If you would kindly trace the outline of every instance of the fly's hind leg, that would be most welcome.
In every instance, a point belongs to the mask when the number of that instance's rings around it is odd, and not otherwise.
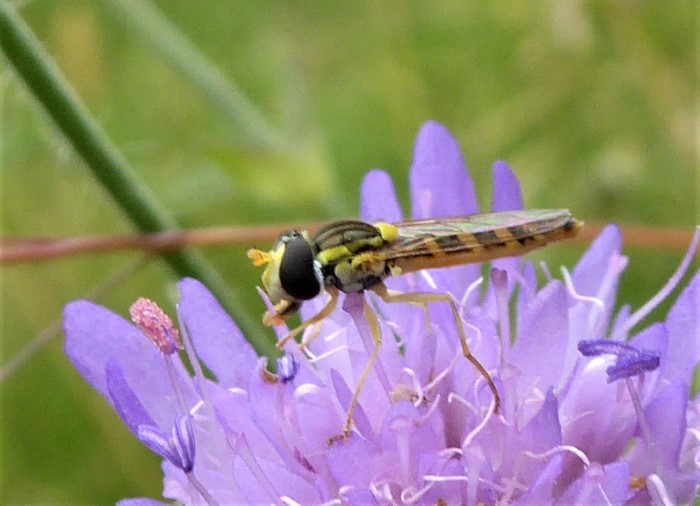
[[[468,345],[461,320],[456,306],[451,296],[445,293],[412,293],[390,292],[384,284],[380,283],[371,289],[385,302],[390,303],[400,302],[417,304],[427,309],[427,304],[431,302],[446,302],[450,305],[458,331],[462,352],[465,357],[475,368],[480,373],[487,383],[494,397],[494,413],[498,414],[500,406],[500,396],[492,378],[485,368],[471,352]]]

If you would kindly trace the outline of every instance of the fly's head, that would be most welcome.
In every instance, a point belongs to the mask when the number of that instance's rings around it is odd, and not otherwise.
[[[263,289],[274,305],[274,312],[267,311],[263,317],[263,323],[268,326],[279,325],[288,317],[298,312],[303,302],[313,298],[323,291],[324,285],[320,264],[316,259],[318,247],[306,231],[293,230],[282,234],[271,251],[267,252],[256,249],[251,249],[246,253],[256,267],[266,265],[261,280]]]

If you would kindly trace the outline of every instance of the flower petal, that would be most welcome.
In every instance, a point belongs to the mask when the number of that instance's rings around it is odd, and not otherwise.
[[[700,471],[696,465],[688,472],[682,472],[678,465],[681,448],[687,427],[685,419],[689,393],[688,386],[679,381],[666,387],[644,410],[653,444],[654,451],[650,452],[643,439],[634,447],[626,458],[630,465],[633,476],[646,476],[659,473],[665,491],[678,504],[684,504],[692,498],[700,482]]]
[[[246,386],[257,362],[257,355],[238,328],[212,294],[199,282],[190,278],[184,278],[178,285],[182,296],[178,306],[178,311],[185,324],[198,356],[216,376],[220,384],[229,387],[235,386],[239,387]]]
[[[339,441],[330,445],[328,452],[329,467],[339,486],[362,487],[368,485],[377,471],[375,463],[380,454],[379,449],[364,439],[352,433],[345,441]]]
[[[612,462],[618,460],[634,433],[638,423],[630,397],[621,393],[625,383],[615,384],[608,384],[606,370],[614,360],[609,355],[583,361],[560,401],[560,418],[568,422],[563,425],[564,431],[563,443],[577,448],[586,454],[591,461],[604,462]],[[567,465],[568,472],[566,480],[576,479],[582,466],[578,466],[575,470]]]
[[[457,142],[443,125],[433,121],[429,121],[423,125],[417,136],[409,179],[413,219],[424,219],[451,217],[478,213],[478,207],[473,183],[467,171]],[[437,271],[428,272],[444,287],[443,291],[457,293],[479,276],[479,267],[474,264]]]
[[[335,369],[331,369],[330,372],[331,381],[335,391],[336,397],[345,411],[349,408],[353,393],[341,375]],[[374,440],[375,436],[374,432],[368,418],[363,409],[362,404],[358,403],[353,414],[353,422],[354,426],[361,435],[368,440]]]
[[[584,474],[570,486],[558,500],[556,504],[562,506],[573,504],[618,505],[628,504],[630,473],[628,464],[621,462],[614,462],[605,466],[595,463],[585,470]]]
[[[614,294],[621,269],[609,270],[611,262],[619,262],[621,258],[621,246],[622,238],[618,227],[610,224],[598,235],[584,255],[579,261],[573,271],[572,276],[573,283],[578,294],[586,296],[600,296],[601,286],[612,283],[613,290],[609,290]],[[612,305],[614,300],[603,300],[608,305]]]
[[[685,414],[689,391],[687,386],[681,383],[676,383],[667,386],[644,410],[655,449],[661,461],[659,462],[665,469],[676,470],[678,465],[678,458],[682,441],[685,431]],[[641,467],[636,466],[633,470],[636,474],[643,469],[642,475],[657,472],[646,450],[647,459],[641,459],[638,463]],[[639,447],[645,447],[647,445],[643,443]]]
[[[514,503],[515,506],[529,506],[535,504],[548,504],[553,496],[554,487],[556,486],[563,468],[563,456],[560,454],[552,457],[544,468],[539,474],[531,486],[529,484],[527,492]]]
[[[384,171],[375,169],[367,173],[363,180],[360,191],[361,193],[360,216],[363,221],[374,222],[380,221],[394,223],[403,221],[403,214],[397,199],[393,183],[389,175]]]
[[[552,281],[538,293],[518,322],[518,337],[510,354],[511,363],[519,368],[524,375],[538,379],[539,388],[544,389],[557,385],[562,378],[566,365],[564,359],[569,344],[567,299],[564,287],[559,281]],[[523,383],[531,384],[529,379]]]
[[[114,360],[121,370],[125,379],[131,386],[143,406],[147,406],[149,414],[159,426],[169,426],[175,415],[181,411],[173,393],[173,389],[163,356],[143,335],[138,329],[116,314],[89,301],[78,301],[68,304],[64,309],[64,331],[66,336],[65,351],[72,363],[89,383],[110,401],[106,377],[107,362]],[[195,403],[195,397],[190,378],[176,355],[172,357],[178,380],[178,385],[188,406]]]
[[[502,466],[498,471],[501,477],[515,476],[524,483],[532,483],[547,466],[547,460],[529,454],[539,455],[547,453],[561,445],[562,436],[558,413],[558,402],[551,389],[546,394],[540,409],[520,432],[511,431],[507,436],[509,440],[507,444],[509,457],[503,461]],[[498,445],[498,442],[484,441],[485,448],[489,448],[494,444]],[[479,434],[479,440],[491,437],[486,434]]]
[[[117,502],[115,506],[170,506],[171,503],[167,503],[147,498],[130,498],[126,499],[123,499]]]
[[[662,363],[662,377],[671,384],[680,381],[689,384],[692,380],[693,371],[700,360],[700,271],[698,271],[687,287],[682,292],[669,312],[665,324],[669,337],[668,349]]]
[[[156,425],[127,382],[120,367],[114,360],[110,360],[107,364],[106,376],[107,378],[107,386],[110,398],[115,409],[132,433],[137,434],[139,425]]]
[[[478,207],[473,183],[468,174],[457,142],[443,125],[433,121],[429,121],[423,125],[417,136],[409,179],[412,199],[412,219],[429,219],[450,217],[478,213]]]
[[[499,212],[523,209],[523,203],[522,194],[519,182],[517,178],[507,163],[503,161],[496,161],[493,166],[492,212]]]

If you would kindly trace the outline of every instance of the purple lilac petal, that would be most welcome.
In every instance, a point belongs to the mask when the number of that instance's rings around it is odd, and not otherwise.
[[[245,436],[241,435],[238,439],[234,448],[234,457],[233,472],[247,504],[275,504],[280,497],[286,496],[301,504],[308,504],[317,502],[316,492],[311,481],[311,483],[282,463],[270,461],[259,458]]]
[[[519,274],[519,287],[516,304],[516,314],[520,315],[525,313],[529,304],[530,304],[535,297],[537,292],[537,278],[534,265],[529,261],[524,261],[521,271]]]
[[[493,165],[493,170],[492,212],[499,212],[523,209],[523,203],[522,194],[519,182],[517,178],[507,163],[503,161],[496,161]]]
[[[413,219],[422,219],[452,217],[478,213],[478,206],[473,183],[468,173],[456,140],[443,125],[430,120],[422,126],[417,136],[409,179]],[[439,271],[428,271],[444,289],[451,293],[458,293],[479,276],[479,266],[468,265],[451,269],[449,274]],[[417,291],[432,291],[419,275]]]
[[[618,335],[620,329],[624,327],[629,319],[631,314],[631,306],[628,304],[624,304],[619,310],[615,317],[609,334],[612,336]],[[595,337],[602,337],[600,336],[592,336]]]
[[[421,384],[426,384],[430,381],[430,377],[435,374],[434,368],[437,349],[436,337],[434,333],[426,333],[422,330],[425,328],[425,320],[423,312],[416,312],[414,321],[411,326],[405,329],[403,333],[404,340],[407,344],[406,348],[404,365],[415,373],[418,379]]]
[[[689,390],[686,384],[676,383],[668,386],[646,407],[644,411],[659,458],[664,469],[677,469],[679,453],[686,426],[684,413],[688,402]],[[657,472],[652,466],[648,472]]]
[[[115,410],[125,423],[131,432],[137,435],[139,425],[156,425],[127,382],[120,367],[113,359],[107,362],[107,368],[106,372],[108,392]]]
[[[298,388],[294,394],[296,401],[296,427],[298,427],[299,436],[293,453],[295,460],[308,470],[327,478],[328,464],[326,455],[329,438],[339,435],[341,421],[335,413],[335,407],[327,389],[323,389],[313,386],[305,385],[309,388]]]
[[[661,375],[664,365],[667,360],[668,340],[668,333],[665,325],[661,323],[654,323],[636,335],[633,339],[627,342],[638,349],[641,349],[656,353],[660,358],[660,366],[657,372],[645,375],[644,379],[641,386],[640,396],[643,401],[653,399],[659,391],[668,384]]]
[[[437,505],[438,504],[465,504],[464,496],[465,482],[461,481],[443,481],[435,484],[422,499],[419,504]],[[443,463],[444,459],[436,459],[431,455],[433,464],[432,468],[441,465],[438,473],[432,472],[427,474],[436,474],[442,476],[464,476],[465,471],[460,462],[456,459],[450,459]],[[426,485],[426,482],[421,485]]]
[[[331,382],[334,388],[336,396],[343,410],[347,410],[350,404],[353,393],[352,391],[338,371],[333,368],[330,372]],[[353,423],[356,430],[368,440],[373,441],[376,436],[361,404],[357,404],[353,418]],[[341,421],[337,419],[338,424]]]
[[[360,218],[364,221],[373,223],[378,222],[398,223],[404,221],[403,214],[396,195],[393,183],[389,175],[381,170],[375,169],[368,172],[362,182],[360,193]],[[391,289],[402,291],[408,291],[407,280],[403,277],[392,277],[386,280],[387,286]]]
[[[330,445],[328,452],[328,459],[330,471],[340,487],[346,486],[357,487],[362,487],[371,482],[376,472],[374,464],[380,456],[380,450],[363,438],[352,435],[345,441]]]
[[[612,258],[620,255],[622,240],[620,232],[617,226],[609,225],[598,235],[581,259],[578,262],[572,273],[572,279],[578,293],[585,296],[596,296],[605,281],[608,266]]]
[[[478,439],[482,441],[489,454],[493,454],[495,459],[497,454],[503,451],[503,444],[507,445],[509,458],[502,461],[497,473],[503,479],[508,479],[517,476],[517,481],[530,484],[534,482],[547,465],[548,459],[527,456],[525,452],[540,455],[553,450],[561,444],[561,427],[558,416],[558,402],[550,389],[546,394],[540,409],[522,430],[517,430],[517,423],[510,423],[511,427],[505,431],[499,431],[495,434],[479,434]]]
[[[382,425],[379,437],[379,443],[383,451],[398,457],[392,464],[396,466],[398,475],[407,483],[414,474],[417,468],[417,456],[424,451],[443,447],[443,444],[436,444],[436,439],[439,440],[440,434],[436,433],[429,424],[422,423],[419,411],[410,401],[399,401],[392,406]]]
[[[190,278],[185,278],[178,284],[181,294],[181,298],[178,309],[198,356],[216,376],[220,384],[227,386],[245,386],[257,362],[257,355],[235,324],[211,293],[199,282]]]
[[[568,421],[563,427],[563,444],[576,447],[587,455],[591,461],[604,462],[612,462],[618,460],[634,433],[637,423],[636,415],[628,395],[622,395],[624,383],[608,384],[605,370],[611,363],[611,357],[597,357],[586,361],[576,369],[576,375],[571,381],[565,393],[560,399],[560,418]],[[576,461],[576,465],[567,465],[565,471],[565,482],[576,479],[581,469],[580,461]]]
[[[666,361],[668,344],[668,333],[665,325],[659,322],[652,324],[635,336],[632,340],[628,341],[630,345],[636,349],[642,349],[656,352],[664,357]]]
[[[478,207],[473,183],[467,172],[457,141],[443,125],[430,120],[424,124],[418,133],[414,149],[414,156],[409,177],[412,201],[412,219],[444,218],[478,213]]]
[[[116,314],[89,301],[76,301],[67,305],[64,310],[65,351],[72,363],[91,385],[109,400],[109,395],[106,380],[106,364],[113,359],[122,370],[125,380],[131,384],[141,403],[148,408],[148,413],[159,426],[168,426],[179,409],[173,392],[164,358],[158,351],[142,334],[138,329]],[[182,364],[176,356],[171,356],[179,379],[179,386],[187,403],[194,404],[195,397],[191,382]]]
[[[115,506],[170,506],[170,503],[167,503],[147,498],[130,498],[126,499],[123,499],[117,502]]]
[[[215,384],[208,384],[208,391],[211,398],[216,418],[229,440],[233,440],[241,433],[245,433],[249,439],[255,442],[256,454],[263,458],[272,459],[279,454],[260,430],[250,415],[250,402],[247,393],[243,391],[232,392]]]
[[[633,476],[646,476],[652,473],[661,475],[666,490],[678,504],[686,503],[697,489],[700,478],[700,471],[696,467],[690,472],[682,473],[678,467],[680,450],[687,427],[685,417],[688,401],[689,391],[687,385],[677,382],[666,387],[644,410],[645,415],[655,447],[655,452],[658,457],[658,465],[653,453],[649,452],[644,442],[644,436],[638,435],[640,441],[632,450],[626,459],[630,464]]]
[[[360,489],[353,489],[346,491],[343,495],[344,502],[346,502],[350,506],[366,506],[379,505],[379,503],[372,492],[372,491],[366,488]]]
[[[287,463],[290,468],[299,466],[294,460],[292,451],[286,439],[285,428],[282,424],[282,416],[285,412],[285,385],[270,379],[266,371],[267,358],[260,358],[257,367],[251,378],[247,389],[249,398],[256,400],[250,403],[252,419],[268,440],[274,446],[278,453]]]
[[[629,494],[630,471],[628,464],[621,462],[615,462],[604,466],[594,462],[578,480],[571,485],[554,504],[561,506],[574,504],[581,505],[598,505],[605,506],[626,504]]]
[[[403,221],[403,214],[397,199],[393,183],[389,175],[384,171],[375,169],[368,172],[363,180],[360,193],[361,195],[360,216],[362,220],[369,222],[376,222],[381,221],[391,223],[395,223]]]
[[[523,209],[522,195],[518,179],[508,165],[502,161],[498,161],[493,164],[492,212],[499,212]],[[507,272],[507,295],[510,296],[516,284],[521,259],[517,257],[510,257],[493,260],[490,268]],[[494,287],[490,284],[484,303],[487,312],[492,315],[496,314]]]
[[[569,420],[563,431],[563,444],[574,446],[586,454],[591,461],[610,462],[617,460],[632,436],[637,425],[637,418],[628,396],[623,396],[620,392],[622,385],[608,384],[605,370],[609,362],[601,358],[595,358],[580,369],[560,403],[560,415],[563,420]],[[581,466],[577,461],[575,466],[566,466],[565,473],[565,481],[576,478]],[[587,416],[580,416],[583,412]]]
[[[108,396],[106,383],[105,366],[111,360],[129,362],[129,359],[162,364],[160,369],[164,369],[162,356],[144,336],[141,332],[123,318],[108,310],[89,301],[76,301],[67,305],[64,310],[64,331],[66,336],[65,351],[72,363],[89,383],[104,396]]]
[[[537,477],[531,486],[529,486],[527,492],[514,503],[514,506],[529,506],[535,504],[546,504],[551,501],[554,488],[561,475],[563,456],[559,454],[552,457],[544,468]]]
[[[670,383],[681,381],[689,384],[692,380],[692,375],[695,368],[700,361],[700,271],[698,271],[688,285],[682,292],[669,312],[665,324],[669,338],[668,349],[662,367],[662,378]]]
[[[512,364],[519,368],[524,375],[534,378],[540,378],[542,387],[557,385],[564,371],[565,364],[560,358],[565,356],[568,345],[568,330],[567,303],[564,286],[558,281],[552,281],[543,289],[539,293],[529,306],[518,322],[518,337],[512,349],[511,356]]]

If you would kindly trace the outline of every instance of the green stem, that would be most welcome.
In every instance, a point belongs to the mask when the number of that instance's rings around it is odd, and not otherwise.
[[[87,165],[94,175],[137,229],[144,233],[160,232],[177,228],[177,224],[167,211],[161,207],[150,190],[137,179],[132,168],[89,112],[50,57],[10,3],[4,0],[0,0],[0,46],[10,62],[36,98]],[[234,302],[238,298],[231,286],[227,285],[213,267],[194,251],[184,250],[161,255],[178,276],[190,276],[201,280],[223,304],[249,339],[258,352],[263,353],[273,352],[272,344],[256,332],[251,318],[241,311]]]

